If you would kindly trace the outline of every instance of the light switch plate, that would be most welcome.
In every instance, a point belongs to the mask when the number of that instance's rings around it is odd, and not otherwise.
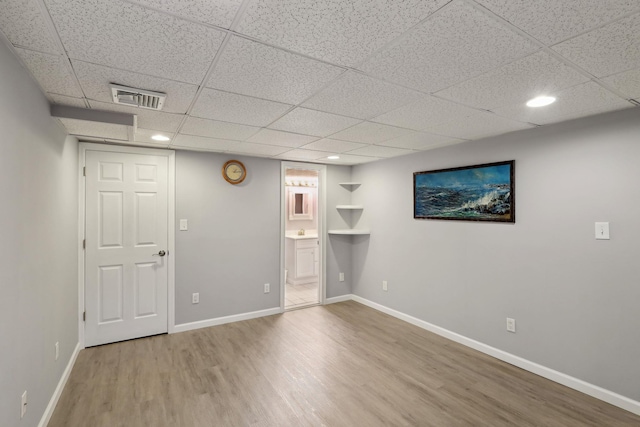
[[[609,222],[596,222],[595,225],[595,238],[598,240],[608,240],[610,239],[609,228]]]
[[[180,223],[179,227],[180,231],[187,231],[188,229],[188,220],[186,219],[180,219]]]

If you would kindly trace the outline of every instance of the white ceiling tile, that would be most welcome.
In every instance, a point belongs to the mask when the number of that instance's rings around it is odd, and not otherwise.
[[[523,102],[540,95],[552,95],[560,90],[588,81],[589,79],[572,68],[560,62],[545,52],[541,51],[484,74],[436,93],[436,95],[478,108],[487,109]]]
[[[45,92],[54,93],[79,98],[83,96],[81,91],[72,75],[70,70],[65,63],[66,59],[62,56],[41,53],[23,49],[15,49],[21,58]]]
[[[181,133],[185,134],[223,139],[243,141],[256,133],[260,128],[256,127],[231,123],[204,119],[189,117],[182,128]]]
[[[523,104],[512,105],[494,110],[496,114],[516,120],[525,121],[542,125],[587,116],[604,112],[633,107],[630,103],[620,98],[593,82],[589,82],[565,90],[558,93],[556,102],[545,107],[531,108]]]
[[[387,140],[405,135],[411,134],[413,131],[401,128],[378,123],[368,122],[361,122],[361,123],[337,133],[331,135],[331,139],[336,139],[367,144],[379,143]]]
[[[290,105],[211,89],[204,89],[196,102],[192,111],[193,116],[249,125],[258,126],[265,126],[274,121],[292,107]]]
[[[252,155],[261,156],[274,156],[282,153],[290,149],[287,147],[266,145],[264,144],[258,144],[246,142],[238,143],[238,144],[228,151],[235,153]]]
[[[553,49],[562,55],[588,71],[598,77],[603,77],[640,67],[640,14],[633,15],[554,46]]]
[[[549,45],[571,37],[637,10],[640,10],[640,4],[635,0],[561,0],[475,0],[481,4],[544,43]]]
[[[366,146],[366,144],[330,139],[322,139],[303,146],[301,148],[306,150],[327,151],[325,152],[340,153],[352,150]]]
[[[393,147],[380,146],[374,145],[370,145],[368,146],[351,151],[347,154],[355,155],[370,156],[382,158],[394,157],[409,154],[416,152],[413,150],[402,149]]]
[[[167,147],[174,136],[173,133],[166,132],[162,132],[155,130],[145,129],[137,127],[134,134],[134,141],[158,146],[162,146]],[[157,141],[151,138],[156,135],[161,135],[171,139],[170,140],[168,141]]]
[[[84,99],[55,94],[48,94],[54,104],[76,107],[81,108],[86,108],[86,103],[85,105]]]
[[[4,0],[0,2],[0,28],[13,45],[50,53],[60,53],[52,35],[49,33],[47,25],[36,2],[31,0]]]
[[[640,68],[613,75],[603,79],[605,82],[610,84],[625,95],[626,97],[631,99],[636,98],[640,98]]]
[[[107,111],[119,112],[137,115],[137,126],[142,128],[170,132],[175,132],[180,124],[184,115],[168,113],[140,108],[110,103],[106,103],[90,100],[89,103],[92,109]]]
[[[207,85],[209,87],[261,98],[293,104],[298,104],[310,96],[325,84],[344,72],[344,69],[330,65],[239,37],[232,37],[226,46]]]
[[[448,2],[450,0],[409,0],[401,1],[387,0],[371,2],[367,0],[333,1],[299,0],[256,0],[250,4],[238,28],[239,32],[276,45],[317,58],[343,65],[354,65],[371,53],[402,33]]]
[[[205,26],[196,24],[120,0],[103,1],[99,0],[47,0],[49,10],[70,58],[185,82],[200,84],[212,60],[224,37],[222,32]]]
[[[201,0],[137,0],[138,3],[162,10],[185,18],[214,25],[225,28],[229,28],[243,0],[225,0],[221,1]]]
[[[317,140],[319,137],[298,134],[263,128],[259,132],[247,139],[247,142],[251,142],[265,144],[295,148],[311,142]]]
[[[269,126],[270,128],[323,137],[337,132],[360,122],[360,120],[342,116],[301,108],[296,108]]]
[[[420,100],[411,104],[406,105],[395,110],[372,119],[373,121],[406,128],[418,130],[427,130],[434,125],[451,121],[454,117],[463,117],[475,114],[478,110],[470,108],[445,100],[430,96],[427,96]]]
[[[487,112],[478,112],[473,115],[465,117],[455,117],[453,121],[435,126],[429,129],[434,133],[462,139],[479,139],[514,131],[526,129],[534,127],[533,125],[509,119]]]
[[[510,30],[495,20],[463,2],[452,2],[441,11],[403,36],[399,42],[371,57],[359,68],[369,73],[403,85],[412,88],[426,92],[434,92],[465,80],[538,50],[537,46],[522,36]]]
[[[293,159],[300,160],[311,160],[326,159],[327,156],[327,152],[310,150],[298,149],[294,149],[285,152],[277,156],[279,158]]]
[[[356,72],[348,72],[333,84],[302,104],[302,106],[314,109],[358,118],[367,119],[378,115],[419,99],[422,94],[399,86],[384,82]]]
[[[72,62],[76,75],[87,98],[107,103],[112,102],[111,91],[109,85],[111,83],[165,93],[167,96],[162,111],[167,112],[184,114],[192,102],[198,87],[194,85],[179,82],[121,70],[74,60]]]
[[[225,152],[241,143],[223,139],[210,138],[188,135],[179,134],[174,139],[170,147],[183,148],[187,148],[210,151]]]
[[[384,146],[408,149],[417,150],[424,150],[457,143],[464,142],[464,140],[438,135],[422,132],[414,132],[414,133],[385,141],[379,144]]]
[[[363,164],[379,160],[382,159],[378,157],[364,156],[360,156],[348,154],[340,154],[339,159],[323,159],[322,163],[341,165],[350,165]]]
[[[119,125],[81,120],[63,118],[59,118],[69,134],[79,136],[83,136],[114,139],[128,141],[128,127],[123,125]]]

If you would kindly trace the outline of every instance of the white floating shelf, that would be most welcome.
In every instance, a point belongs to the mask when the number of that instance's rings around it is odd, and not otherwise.
[[[339,185],[346,186],[352,186],[361,185],[361,183],[359,182],[341,182],[343,183],[339,183]]]
[[[370,230],[364,229],[335,229],[333,230],[329,230],[328,232],[329,234],[342,235],[368,235],[370,234]]]
[[[336,208],[340,210],[340,209],[347,210],[360,210],[364,209],[364,206],[362,205],[337,205]]]

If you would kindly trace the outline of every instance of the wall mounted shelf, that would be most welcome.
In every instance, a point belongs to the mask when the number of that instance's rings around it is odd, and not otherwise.
[[[362,184],[359,182],[341,182],[343,183],[339,183],[339,185],[344,186],[349,186],[353,187],[354,186],[358,186]]]
[[[339,210],[363,210],[365,206],[361,205],[338,205],[335,207]]]
[[[335,230],[330,230],[329,229],[328,234],[341,235],[368,235],[370,234],[370,230],[364,229],[333,229]]]
[[[332,229],[328,230],[328,235],[369,235],[371,230],[365,229],[352,229]],[[358,211],[364,209],[364,205],[346,204],[336,205],[336,210]],[[351,193],[362,184],[359,182],[343,182],[338,184],[347,188]]]

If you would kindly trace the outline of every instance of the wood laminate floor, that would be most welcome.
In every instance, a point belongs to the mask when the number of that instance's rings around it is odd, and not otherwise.
[[[82,350],[50,422],[49,427],[102,426],[215,426],[553,426],[640,426],[640,417],[470,349],[352,301],[326,306],[319,306],[278,315],[170,335],[157,336]]]

